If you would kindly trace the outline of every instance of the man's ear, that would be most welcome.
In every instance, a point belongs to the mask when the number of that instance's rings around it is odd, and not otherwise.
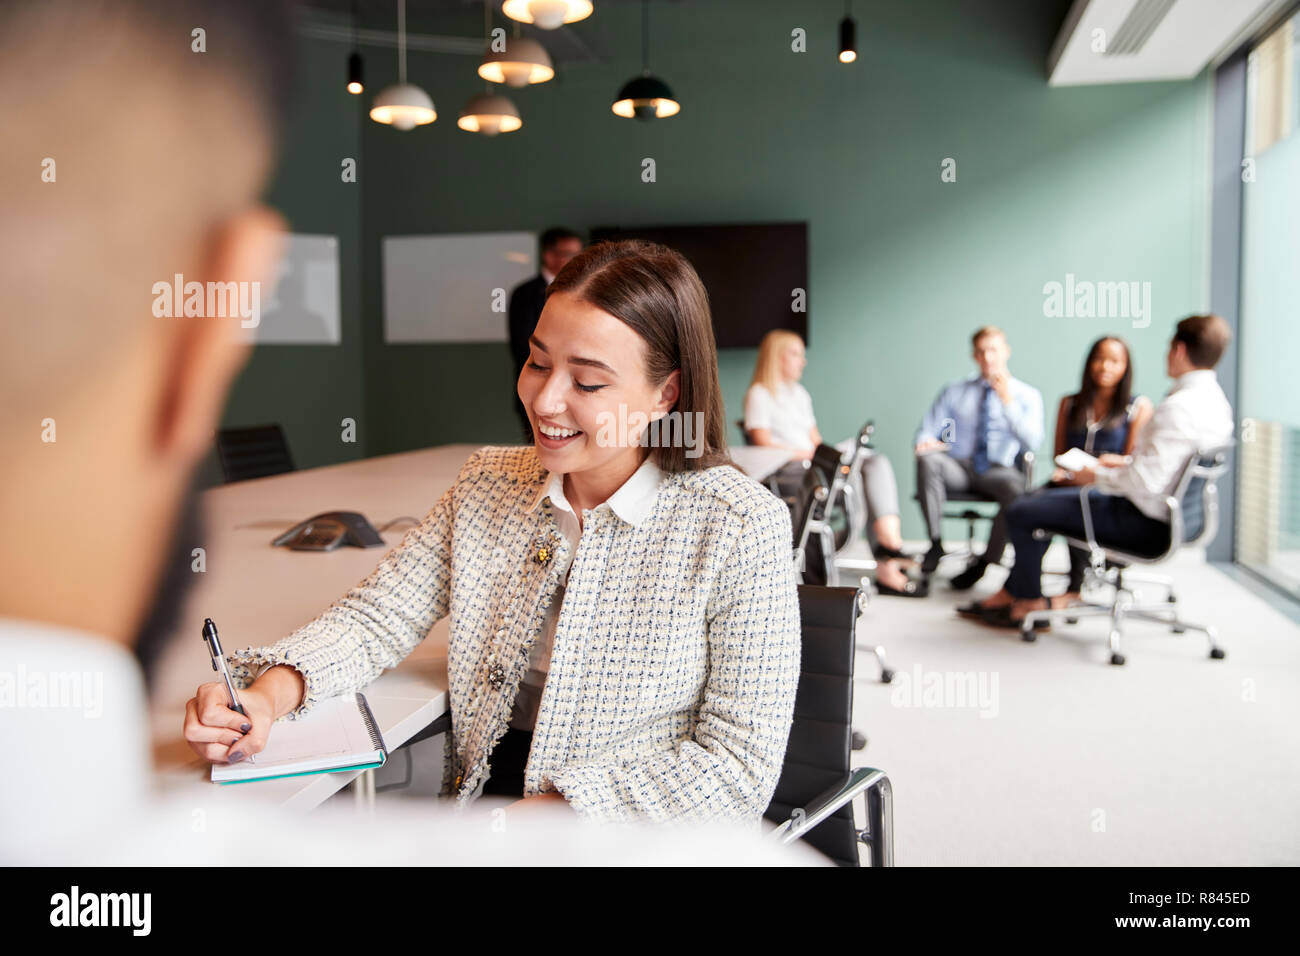
[[[163,377],[165,388],[156,419],[155,451],[183,468],[191,468],[208,449],[233,379],[251,355],[252,344],[242,341],[238,302],[264,302],[283,249],[286,223],[278,213],[264,206],[254,206],[219,225],[200,254],[201,274],[193,278],[204,283],[236,283],[237,293],[227,298],[226,316],[177,317],[163,320],[177,325],[168,341],[167,365]]]
[[[680,369],[674,369],[659,388],[659,395],[653,420],[660,418],[670,412],[677,402],[680,396]]]

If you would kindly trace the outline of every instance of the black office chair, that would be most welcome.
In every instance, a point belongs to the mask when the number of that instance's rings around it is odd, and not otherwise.
[[[968,507],[957,510],[945,509],[942,517],[946,520],[963,520],[967,525],[966,543],[959,549],[944,553],[944,560],[959,558],[971,559],[976,556],[975,546],[976,522],[984,520],[992,521],[996,516],[996,511],[987,512]],[[1032,491],[1036,456],[1033,451],[1023,451],[1016,457],[1015,465],[1024,475],[1024,492]],[[974,504],[997,505],[996,499],[973,491],[967,492],[947,492],[947,504]],[[914,499],[920,501],[919,489]]]
[[[828,495],[826,480],[821,470],[809,468],[805,473],[804,480],[798,496],[784,499],[791,512],[793,559],[796,576],[799,583],[804,583],[807,575],[811,575],[816,579],[808,583],[826,584],[826,564],[823,556],[827,548],[832,546],[829,529],[822,519]],[[811,549],[813,561],[810,569],[808,561]]]
[[[834,553],[831,527],[825,519],[825,511],[831,499],[821,467],[808,469],[799,498],[795,501],[787,500],[792,509],[793,557],[796,579],[801,585],[820,586],[835,576]],[[891,683],[894,673],[888,666],[883,645],[863,643],[862,648],[871,651],[878,663],[880,682]],[[870,591],[870,579],[863,579],[857,591],[860,611],[866,609]],[[853,750],[861,749],[867,745],[865,735],[855,734]]]
[[[751,438],[749,431],[745,428],[744,418],[734,420],[742,435],[743,439],[745,445],[750,446],[754,444]]]
[[[221,429],[217,433],[216,443],[219,460],[227,483],[269,476],[294,471],[295,467],[282,429],[277,423],[261,426]]]
[[[801,838],[840,865],[859,867],[861,847],[868,847],[870,866],[893,866],[893,828],[892,787],[885,772],[872,768],[851,768],[852,710],[857,621],[861,597],[859,589],[799,586],[802,643],[801,670],[792,724],[780,778],[764,818],[779,824],[773,836],[785,844]],[[853,813],[853,802],[863,797],[865,826],[858,830]]]
[[[853,493],[849,483],[852,472],[852,462],[842,460],[843,456],[837,447],[822,443],[814,451],[810,467],[821,470],[827,481],[828,495],[825,519],[831,530],[835,551],[839,551],[848,540],[851,530],[847,502]],[[831,581],[833,585],[839,582]]]
[[[1210,659],[1223,659],[1227,653],[1218,645],[1215,627],[1186,621],[1178,615],[1177,598],[1167,578],[1153,579],[1169,588],[1165,601],[1138,603],[1131,584],[1144,576],[1127,570],[1130,565],[1154,565],[1170,559],[1181,547],[1211,540],[1218,529],[1217,481],[1227,470],[1227,459],[1232,447],[1229,443],[1191,456],[1183,467],[1174,489],[1165,501],[1169,511],[1170,540],[1167,548],[1156,554],[1135,554],[1099,544],[1094,536],[1087,486],[1079,488],[1086,534],[1083,540],[1065,536],[1069,543],[1087,550],[1091,559],[1085,571],[1085,589],[1092,592],[1108,584],[1113,590],[1107,598],[1068,608],[1027,612],[1022,625],[1022,640],[1036,640],[1035,622],[1062,620],[1071,625],[1083,617],[1108,616],[1112,619],[1109,636],[1110,664],[1123,666],[1125,658],[1121,651],[1122,625],[1127,618],[1166,624],[1176,634],[1190,629],[1202,632],[1208,637]],[[1052,534],[1037,528],[1034,533],[1040,540]]]
[[[785,844],[801,838],[840,865],[861,866],[861,847],[867,847],[870,866],[894,866],[892,788],[888,776],[879,769],[850,766],[854,732],[851,726],[857,621],[861,598],[861,590],[800,585],[798,589],[801,623],[801,667],[791,728],[779,780],[763,817],[778,824],[771,837]],[[406,779],[376,788],[376,792],[408,786],[411,778],[410,745],[451,731],[451,713],[445,713],[397,749],[406,753]],[[863,797],[864,826],[858,830],[853,813],[853,801]]]

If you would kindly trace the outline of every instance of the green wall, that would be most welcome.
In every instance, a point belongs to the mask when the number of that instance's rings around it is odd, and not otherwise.
[[[309,468],[365,457],[361,287],[360,282],[361,184],[342,182],[341,163],[346,156],[360,160],[362,98],[349,95],[342,86],[347,49],[339,44],[300,37],[298,45],[298,88],[283,145],[281,160],[265,200],[285,217],[292,232],[339,236],[341,345],[265,345],[257,348],[234,386],[222,420],[225,427],[279,422],[284,428],[296,466]],[[201,478],[207,485],[221,482],[221,474],[214,455],[202,465]],[[343,442],[341,420],[352,417],[357,424],[358,441]],[[311,18],[318,23],[346,22],[316,14]]]
[[[526,119],[522,131],[491,139],[465,134],[454,126],[459,106],[482,87],[470,57],[412,52],[408,72],[438,103],[439,122],[408,133],[361,122],[360,319],[351,311],[345,267],[345,366],[355,368],[358,332],[363,346],[363,450],[377,455],[446,441],[515,441],[510,360],[504,343],[467,346],[384,345],[380,239],[385,235],[598,225],[807,220],[810,242],[808,385],[826,438],[841,439],[874,416],[881,449],[895,460],[905,497],[913,491],[909,447],[916,423],[941,384],[970,370],[968,334],[982,323],[1003,325],[1012,340],[1012,371],[1042,389],[1052,421],[1058,396],[1076,387],[1086,347],[1101,332],[1119,332],[1133,344],[1139,388],[1157,398],[1164,392],[1163,354],[1173,320],[1207,304],[1209,177],[1210,80],[1052,90],[1046,85],[1045,58],[1069,0],[912,0],[859,6],[859,62],[846,68],[833,55],[840,5],[735,2],[652,3],[652,65],[684,102],[679,116],[649,125],[618,119],[608,109],[616,89],[640,69],[639,4],[598,5],[595,17],[572,28],[610,60],[565,70],[550,84],[511,93]],[[335,153],[356,134],[356,106],[335,94],[346,48],[319,42],[308,62],[326,77],[316,108],[339,118],[309,125],[318,141],[291,154],[299,169],[322,162],[324,181],[280,186],[285,203],[346,225],[352,218],[321,196],[338,193]],[[1043,285],[1069,273],[1082,280],[1151,282],[1154,320],[1143,330],[1124,320],[1043,317]],[[259,409],[260,396],[274,396],[287,415],[298,415],[274,383],[284,369],[310,381],[330,349],[278,349],[240,383],[239,408]],[[729,421],[738,417],[756,352],[726,349],[719,360]],[[356,394],[356,380],[331,389],[329,411],[310,406],[293,428],[332,427]],[[481,35],[481,9],[427,22],[411,11],[412,31]],[[395,51],[366,50],[371,92],[396,76]],[[640,161],[655,158],[659,182],[640,182]],[[808,53],[790,52],[792,29],[806,29]],[[323,443],[309,447],[340,460],[357,451]],[[904,503],[905,533],[921,533],[915,507]],[[956,159],[957,182],[940,182],[941,162]]]

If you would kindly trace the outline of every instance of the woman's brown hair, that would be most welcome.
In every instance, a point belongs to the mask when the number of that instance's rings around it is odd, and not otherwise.
[[[699,470],[720,465],[733,465],[725,442],[725,415],[719,380],[716,348],[707,293],[695,270],[683,256],[666,246],[642,240],[596,242],[567,263],[551,283],[546,295],[562,290],[612,315],[633,329],[645,343],[646,380],[659,387],[675,369],[680,370],[680,393],[672,414],[663,419],[649,453],[657,466],[667,472]],[[700,426],[691,437],[701,454],[688,458],[681,420],[697,413]]]

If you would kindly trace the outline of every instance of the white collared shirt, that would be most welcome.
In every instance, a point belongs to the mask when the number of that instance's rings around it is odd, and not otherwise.
[[[778,444],[798,450],[814,449],[811,434],[816,424],[810,393],[798,382],[787,382],[777,387],[776,393],[759,383],[752,385],[746,395],[744,414],[744,426],[746,430],[765,429],[770,431],[773,439]]]
[[[530,731],[534,729],[543,691],[549,671],[552,648],[569,572],[581,535],[580,523],[564,493],[563,482],[564,474],[551,472],[547,482],[527,510],[532,513],[548,496],[555,509],[555,516],[560,531],[569,542],[568,557],[562,569],[555,599],[549,605],[542,631],[530,649],[528,667],[522,679],[515,699],[509,724],[511,728]],[[649,513],[657,495],[663,474],[649,455],[631,476],[610,497],[606,503],[612,511],[629,524],[639,525]]]
[[[555,274],[552,273],[543,266],[540,270],[540,274],[548,286],[555,278]]]
[[[0,792],[0,865],[195,865],[224,866],[377,864],[396,865],[711,865],[720,858],[739,865],[818,865],[826,862],[801,844],[782,848],[769,839],[729,827],[709,826],[669,832],[653,827],[603,827],[577,816],[568,806],[544,807],[512,824],[509,842],[487,838],[491,809],[482,810],[479,822],[428,800],[412,806],[381,801],[373,818],[327,804],[305,817],[265,801],[252,782],[227,795],[214,783],[210,799],[197,798],[193,788],[163,796],[154,791],[145,687],[136,657],[125,647],[98,635],[31,620],[0,617],[0,748],[7,774]],[[195,655],[205,653],[194,640]]]
[[[1095,487],[1104,493],[1126,497],[1147,516],[1159,521],[1169,521],[1166,499],[1173,491],[1180,473],[1192,454],[1228,443],[1234,432],[1232,409],[1212,369],[1197,369],[1180,376],[1165,397],[1157,406],[1150,421],[1140,434],[1128,464],[1112,468],[1100,467],[1096,469]]]

